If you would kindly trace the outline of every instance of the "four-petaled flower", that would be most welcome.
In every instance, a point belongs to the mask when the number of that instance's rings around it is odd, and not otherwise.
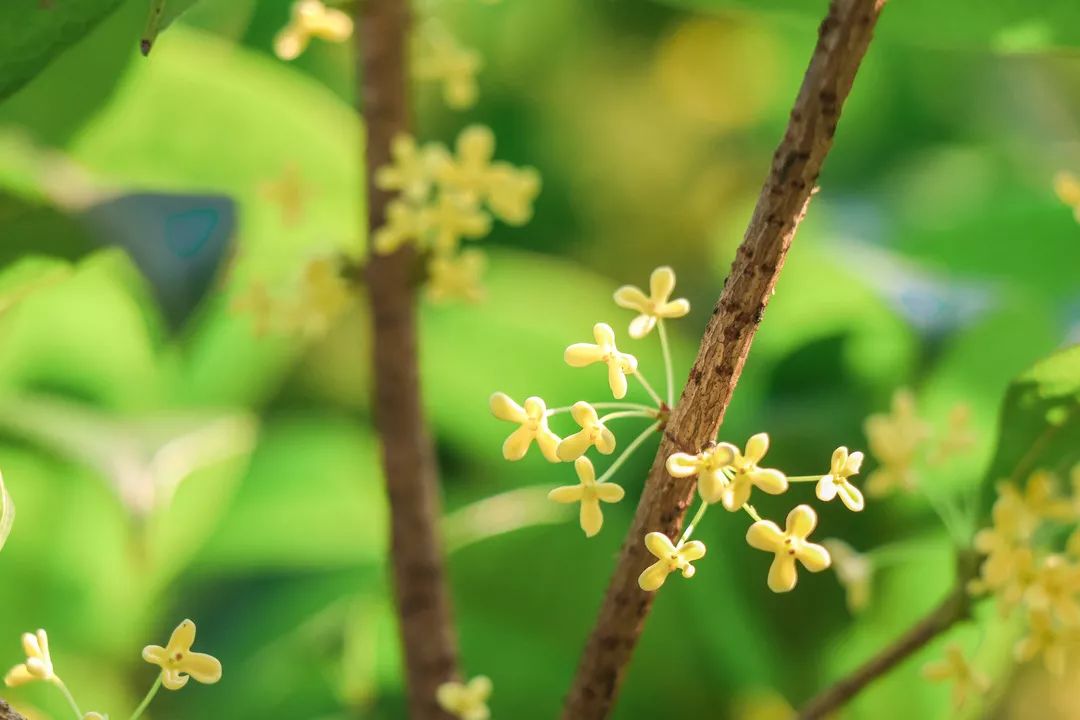
[[[732,480],[721,490],[721,502],[727,510],[734,512],[738,510],[749,500],[753,485],[770,494],[781,494],[787,490],[788,482],[784,474],[776,469],[759,468],[758,464],[767,452],[769,447],[769,438],[767,433],[759,433],[749,438],[744,452],[740,452],[737,447],[728,443],[722,443],[717,447],[726,447],[732,454],[731,468],[735,471]]]
[[[461,720],[487,720],[490,716],[490,711],[486,703],[492,692],[493,688],[492,681],[487,677],[482,675],[476,677],[465,683],[453,681],[441,684],[436,691],[436,698],[439,705],[442,709]]]
[[[190,677],[201,683],[210,684],[218,682],[222,675],[222,667],[220,662],[211,655],[190,651],[196,637],[196,626],[191,620],[185,619],[173,632],[166,647],[151,645],[144,648],[142,654],[144,660],[161,668],[162,685],[169,690],[179,690],[188,683]]]
[[[912,467],[921,444],[927,439],[929,430],[926,424],[916,415],[914,397],[909,390],[899,389],[893,394],[891,412],[887,414],[874,414],[865,419],[864,428],[871,453],[880,464],[867,478],[866,488],[871,496],[880,497],[899,487],[908,490],[914,488],[916,483]]]
[[[5,684],[10,687],[14,687],[37,680],[48,681],[57,681],[50,655],[47,634],[44,629],[40,629],[33,633],[23,633],[22,638],[22,644],[27,659],[24,663],[17,665],[8,672],[4,679]]]
[[[455,144],[456,156],[441,163],[437,176],[445,190],[462,195],[474,203],[487,202],[489,209],[498,217],[509,224],[520,225],[528,221],[532,214],[532,203],[540,189],[540,176],[533,168],[517,168],[505,162],[492,162],[495,148],[495,138],[491,130],[485,126],[475,125],[465,128],[459,135]]]
[[[730,466],[734,458],[733,447],[729,444],[720,444],[708,448],[695,455],[684,453],[674,453],[666,460],[666,468],[673,477],[683,478],[698,475],[698,490],[703,501],[710,504],[718,502],[722,499],[725,489],[731,484],[723,470]]]
[[[841,446],[834,451],[831,460],[831,466],[829,474],[822,476],[816,485],[816,496],[823,501],[828,502],[838,495],[848,509],[858,512],[864,508],[864,498],[860,490],[849,481],[849,477],[858,473],[863,460],[863,453],[857,451],[849,454],[848,448]]]
[[[290,22],[278,33],[274,41],[274,52],[280,59],[288,61],[297,58],[307,47],[312,37],[334,42],[345,42],[353,33],[353,22],[348,14],[340,10],[326,7],[321,0],[299,0],[293,3]]]
[[[433,302],[441,302],[453,299],[479,303],[485,296],[484,289],[480,281],[487,264],[486,255],[479,250],[465,250],[455,256],[433,256],[428,263],[428,274],[427,295]]]
[[[374,177],[375,186],[383,190],[400,192],[403,198],[415,203],[422,203],[429,197],[438,167],[446,160],[447,151],[441,146],[432,142],[420,148],[412,136],[402,133],[393,138],[390,149],[393,162],[389,165],[378,168]]]
[[[420,242],[426,235],[428,219],[425,209],[396,198],[387,204],[385,212],[385,222],[372,234],[372,247],[377,254],[389,254],[411,241]]]
[[[559,459],[563,461],[571,461],[583,456],[590,446],[595,446],[600,453],[607,455],[612,453],[616,446],[615,436],[609,428],[600,420],[596,411],[590,404],[584,401],[578,401],[571,409],[571,415],[574,420],[582,429],[577,432],[564,438],[559,444],[557,451]]]
[[[1080,567],[1060,555],[1051,555],[1043,559],[1042,563],[1033,575],[1025,596],[1027,606],[1033,610],[1050,612],[1064,624],[1075,627],[1080,626],[1080,603],[1077,599],[1077,594],[1080,590]]]
[[[658,320],[666,318],[677,318],[685,316],[690,310],[689,301],[682,298],[674,300],[669,299],[675,287],[676,277],[672,267],[662,266],[655,269],[650,276],[650,294],[646,295],[640,288],[632,285],[624,285],[615,291],[614,300],[619,306],[637,311],[641,313],[630,322],[629,334],[632,338],[639,339],[651,332]]]
[[[651,532],[646,535],[644,540],[646,548],[657,558],[656,562],[644,570],[639,577],[638,582],[642,590],[655,591],[661,587],[672,572],[679,570],[684,578],[691,578],[697,570],[691,563],[705,556],[706,546],[700,541],[681,542],[677,546],[662,532]]]
[[[437,80],[443,83],[443,99],[450,108],[459,110],[469,108],[476,102],[478,91],[476,76],[482,64],[481,57],[476,51],[459,45],[452,35],[433,25],[428,25],[422,36],[423,48],[413,65],[413,72],[416,78],[424,80]]]
[[[491,231],[491,217],[481,210],[469,196],[461,194],[442,192],[434,202],[424,209],[423,214],[422,230],[431,234],[430,243],[434,250],[442,255],[451,254],[457,250],[463,238],[482,238]]]
[[[1075,640],[1076,630],[1056,624],[1051,614],[1044,610],[1032,610],[1028,616],[1028,634],[1017,642],[1014,647],[1014,656],[1018,662],[1027,662],[1042,654],[1046,670],[1059,677],[1063,676],[1066,669],[1067,646],[1070,640]]]
[[[502,449],[504,458],[513,461],[523,458],[534,439],[545,458],[551,462],[560,462],[556,450],[561,439],[548,428],[547,411],[544,401],[538,397],[529,397],[521,407],[503,392],[495,392],[490,399],[490,407],[493,414],[499,419],[520,424],[519,428],[512,433],[505,441]]]
[[[796,559],[810,572],[818,572],[830,567],[831,559],[827,550],[820,545],[808,542],[807,537],[816,526],[817,516],[809,505],[799,505],[788,514],[784,532],[773,521],[763,520],[756,522],[748,529],[746,540],[753,548],[775,553],[768,577],[768,587],[776,593],[792,591],[797,582]]]
[[[1075,175],[1066,171],[1061,171],[1055,175],[1054,182],[1055,191],[1061,201],[1072,208],[1077,222],[1080,222],[1080,179]]]
[[[637,361],[634,356],[618,351],[615,342],[615,334],[611,327],[605,323],[597,323],[593,329],[595,344],[577,343],[569,346],[564,353],[564,358],[567,364],[573,367],[582,367],[599,362],[607,363],[609,385],[614,397],[619,400],[626,396],[627,388],[626,374],[633,374],[637,368]]]
[[[564,486],[553,489],[548,496],[551,500],[562,503],[580,502],[580,525],[587,536],[592,537],[600,531],[603,521],[600,501],[611,503],[619,502],[624,496],[623,488],[613,483],[596,481],[595,470],[590,460],[585,457],[578,457],[574,464],[580,483],[572,486]]]
[[[965,703],[971,692],[984,693],[990,689],[990,682],[984,675],[971,666],[965,657],[961,648],[955,644],[947,646],[945,659],[927,664],[922,670],[923,676],[929,680],[937,682],[953,681],[953,701],[955,708],[960,709]]]

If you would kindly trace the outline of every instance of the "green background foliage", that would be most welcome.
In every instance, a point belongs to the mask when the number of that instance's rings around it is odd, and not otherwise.
[[[291,293],[304,262],[329,255],[364,256],[361,125],[354,111],[351,47],[317,42],[294,64],[273,58],[271,40],[289,16],[286,0],[201,0],[163,33],[148,61],[136,55],[147,3],[14,0],[0,8],[0,467],[20,514],[0,557],[0,667],[19,662],[19,632],[48,627],[57,665],[84,705],[125,717],[154,675],[138,654],[187,616],[199,623],[199,647],[223,659],[223,683],[166,694],[152,710],[152,718],[399,718],[406,712],[385,558],[387,518],[370,407],[368,310],[358,301],[322,337],[258,333],[232,303],[256,281]],[[652,441],[617,474],[628,499],[606,509],[603,533],[587,541],[570,517],[549,515],[541,493],[573,477],[534,454],[511,465],[498,452],[508,428],[487,413],[490,392],[543,396],[551,406],[607,397],[601,373],[565,367],[561,350],[604,320],[623,338],[631,316],[610,302],[615,286],[642,283],[657,264],[672,264],[694,311],[672,327],[677,380],[684,374],[738,244],[803,72],[826,3],[785,0],[445,2],[420,6],[485,57],[479,104],[465,113],[445,110],[437,87],[420,83],[414,92],[419,135],[449,143],[470,122],[494,128],[500,158],[537,167],[545,179],[533,222],[521,229],[497,226],[489,241],[488,302],[422,308],[422,375],[441,466],[445,505],[463,536],[486,534],[489,521],[457,512],[511,489],[545,521],[451,548],[449,570],[466,671],[493,676],[495,718],[552,717],[558,711],[652,458]],[[941,432],[955,403],[968,404],[976,443],[967,455],[923,475],[936,492],[990,501],[993,483],[1040,467],[1065,475],[1078,458],[1080,381],[1080,226],[1051,190],[1055,171],[1080,172],[1080,9],[1074,1],[895,2],[888,8],[845,113],[815,201],[797,238],[721,433],[736,443],[763,429],[773,437],[769,461],[795,475],[822,472],[835,445],[866,449],[861,423],[903,385],[914,389],[920,411]],[[746,519],[714,509],[699,531],[710,550],[691,583],[674,577],[658,597],[615,717],[748,717],[800,701],[881,646],[937,602],[952,582],[950,542],[924,499],[898,495],[852,515],[836,503],[820,507],[819,537],[841,537],[860,550],[898,544],[903,558],[877,573],[873,605],[854,617],[833,574],[803,575],[795,593],[776,597],[765,588],[766,556],[745,546]],[[87,221],[86,202],[135,191],[230,198],[235,207],[234,241],[209,293],[178,328],[166,322],[153,276]],[[1043,707],[1060,692],[1035,669],[1007,665],[1011,629],[982,607],[990,631],[967,627],[956,634],[1001,681],[1000,709]],[[857,699],[846,717],[947,717],[948,689],[919,680],[918,668],[942,648],[937,643]],[[290,173],[299,179],[303,210],[292,224],[264,186]],[[44,719],[66,712],[47,688],[31,686],[6,694]],[[655,384],[661,377],[659,352],[652,339],[627,343]],[[164,456],[179,442],[191,473],[173,489]],[[809,485],[759,503],[763,514],[779,519]],[[626,420],[616,433],[624,444],[637,432]]]

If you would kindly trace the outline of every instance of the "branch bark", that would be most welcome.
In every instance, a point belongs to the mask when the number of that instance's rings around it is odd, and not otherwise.
[[[957,623],[970,617],[973,602],[967,587],[969,582],[978,575],[978,556],[970,552],[963,552],[958,557],[957,579],[954,588],[941,604],[913,626],[894,642],[864,664],[820,693],[805,704],[797,716],[801,720],[815,720],[826,717],[844,705],[876,679],[884,675],[939,635],[944,633]]]
[[[9,705],[4,701],[0,699],[0,720],[26,720],[26,718],[17,712]]]
[[[373,322],[374,413],[382,445],[381,451],[391,517],[390,562],[392,566],[398,622],[403,646],[410,715],[415,720],[448,719],[435,700],[437,686],[458,676],[457,644],[438,528],[441,511],[434,449],[423,415],[418,360],[415,251],[407,246],[389,256],[370,253],[365,273]],[[358,3],[357,16],[359,97],[366,128],[366,178],[369,232],[382,225],[390,195],[374,186],[375,169],[389,163],[391,138],[410,129],[407,60],[410,14],[407,0],[366,0]]]
[[[715,438],[794,235],[806,209],[834,135],[841,110],[886,0],[833,0],[820,28],[818,41],[793,108],[784,137],[773,157],[771,169],[720,297],[707,326],[698,355],[678,405],[673,410],[593,630],[585,648],[562,714],[566,720],[595,720],[608,717],[655,596],[639,589],[636,577],[652,561],[642,542],[647,531],[660,531],[675,539],[678,535],[695,490],[694,479],[674,479],[666,472],[665,459],[674,452],[696,452]]]

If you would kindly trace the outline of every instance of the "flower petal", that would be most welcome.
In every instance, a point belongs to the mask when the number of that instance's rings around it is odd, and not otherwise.
[[[793,589],[797,582],[797,571],[794,558],[785,554],[777,554],[771,565],[767,581],[768,587],[774,592],[778,593],[787,592]]]
[[[545,417],[546,413],[546,405],[543,399],[535,396],[531,396],[524,401],[524,409],[527,417],[531,419],[540,419]]]
[[[655,556],[666,562],[671,555],[675,553],[675,547],[670,539],[663,533],[654,531],[647,534],[644,539],[645,547]]]
[[[471,125],[463,130],[459,135],[456,142],[456,148],[460,157],[467,162],[487,164],[494,154],[495,146],[495,136],[491,129],[482,125]]]
[[[593,329],[594,339],[598,346],[611,350],[615,348],[615,335],[613,330],[610,325],[601,322],[595,324]]]
[[[747,477],[751,483],[760,489],[770,494],[781,494],[787,491],[788,487],[788,482],[786,477],[781,471],[774,469],[758,469],[758,470],[747,473]]]
[[[580,457],[575,462],[574,467],[579,479],[583,485],[588,485],[595,482],[595,469],[591,461],[585,457]]]
[[[559,443],[556,451],[558,459],[565,462],[573,461],[583,456],[592,443],[591,433],[587,430],[582,430],[565,438]]]
[[[836,476],[843,476],[843,470],[848,458],[848,448],[841,446],[835,449],[831,457],[830,466],[830,474]]]
[[[546,418],[538,429],[535,439],[545,459],[552,463],[561,461],[556,451],[561,440],[548,426]]]
[[[37,679],[29,670],[25,664],[19,664],[14,667],[8,672],[4,678],[5,685],[9,687],[15,687],[32,682]]]
[[[167,689],[172,690],[178,690],[186,686],[189,680],[189,676],[174,670],[168,669],[163,669],[161,674],[163,686]]]
[[[606,455],[613,453],[616,448],[616,439],[614,433],[604,425],[600,425],[598,435],[595,440],[595,446],[600,453]]]
[[[648,298],[640,288],[630,285],[624,285],[616,290],[613,297],[616,304],[624,308],[637,310],[643,313],[648,306]]]
[[[843,469],[845,476],[851,476],[859,473],[865,455],[860,451],[856,451],[849,455]]]
[[[647,591],[654,591],[660,588],[665,582],[670,571],[666,561],[661,560],[651,565],[639,575],[638,584],[641,589]]]
[[[752,484],[746,480],[745,476],[737,476],[734,480],[725,486],[721,493],[721,501],[726,510],[732,512],[736,512],[750,499]]]
[[[722,500],[724,496],[724,492],[729,483],[725,475],[720,470],[711,470],[700,474],[698,480],[698,487],[699,493],[703,501],[710,504],[713,504]]]
[[[635,317],[631,322],[628,329],[628,334],[635,339],[641,339],[650,333],[656,325],[657,319],[654,315],[646,314],[642,314]]]
[[[784,534],[772,520],[760,520],[751,525],[746,534],[746,540],[750,546],[760,550],[775,552],[784,542]]]
[[[667,458],[666,467],[669,474],[677,478],[683,478],[692,476],[698,473],[701,464],[698,456],[687,453],[674,453]]]
[[[160,666],[165,664],[168,656],[167,650],[160,646],[154,645],[150,645],[143,648],[142,653],[142,657],[146,662]]]
[[[599,502],[596,498],[583,498],[581,502],[579,516],[580,525],[587,537],[593,537],[600,531],[603,521],[602,513]]]
[[[622,487],[614,483],[604,482],[596,485],[595,490],[597,498],[605,502],[612,503],[621,501],[625,495],[625,491]]]
[[[211,655],[195,652],[189,652],[177,665],[178,669],[188,674],[197,681],[204,684],[214,684],[222,678],[222,667],[220,661]]]
[[[751,437],[747,443],[744,455],[744,459],[750,463],[757,464],[765,455],[769,447],[769,437],[767,433],[758,433]]]
[[[808,505],[802,504],[795,507],[788,515],[786,521],[786,529],[787,533],[795,537],[804,538],[810,534],[816,526],[817,518],[815,511]]]
[[[827,550],[823,546],[811,543],[806,543],[797,550],[796,555],[800,562],[811,572],[819,572],[827,568],[831,565],[831,558]]]
[[[490,696],[493,690],[493,684],[490,678],[483,675],[479,675],[469,681],[466,687],[467,692],[472,700],[476,702],[485,702]]]
[[[38,637],[32,633],[22,633],[21,640],[24,653],[27,658],[43,657],[42,649],[38,641]]]
[[[196,625],[190,620],[185,618],[176,628],[173,632],[168,643],[167,648],[170,654],[179,651],[187,653],[193,644],[196,636]]]
[[[583,401],[578,401],[572,407],[570,413],[574,421],[582,428],[588,428],[594,425],[598,422],[598,415],[594,407],[587,402]]]
[[[500,392],[494,392],[490,398],[489,403],[492,414],[496,417],[501,420],[519,423],[524,423],[527,419],[527,415],[524,409],[514,401],[507,394]]]
[[[684,559],[691,562],[699,559],[705,556],[707,548],[703,542],[696,540],[692,540],[681,545],[678,550],[680,556]]]
[[[627,390],[627,380],[622,368],[618,361],[612,361],[608,363],[608,376],[609,386],[615,399],[621,399],[625,397]]]
[[[502,448],[502,452],[505,459],[511,461],[516,461],[522,459],[528,450],[534,437],[534,432],[524,425],[516,430],[505,440]]]
[[[548,494],[548,498],[553,501],[561,503],[571,503],[581,501],[584,489],[580,484],[571,486],[561,486],[551,490]]]
[[[865,505],[864,497],[860,490],[849,482],[844,482],[836,489],[839,495],[841,500],[848,509],[854,512],[858,512],[863,510]]]
[[[815,489],[816,495],[822,502],[828,502],[835,498],[837,492],[837,488],[832,475],[824,475],[819,479]]]
[[[573,367],[583,367],[603,360],[606,354],[603,350],[596,345],[588,343],[577,343],[569,346],[564,353],[564,361],[569,365]]]
[[[653,270],[650,276],[650,292],[651,298],[654,302],[659,303],[666,302],[675,288],[676,278],[673,269],[669,266],[660,266]]]
[[[676,300],[664,303],[660,305],[656,308],[655,313],[658,317],[672,319],[683,317],[689,313],[690,309],[690,303],[686,298],[681,298]]]

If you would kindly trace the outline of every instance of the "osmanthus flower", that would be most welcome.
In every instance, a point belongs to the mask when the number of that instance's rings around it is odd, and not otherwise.
[[[428,199],[433,187],[437,170],[446,160],[448,154],[445,148],[435,143],[429,143],[420,148],[412,136],[403,133],[395,136],[391,143],[392,164],[377,169],[374,178],[375,186],[382,190],[399,192],[403,198],[414,203],[422,203]]]
[[[1049,612],[1067,626],[1080,627],[1080,603],[1077,596],[1080,591],[1080,566],[1059,555],[1051,555],[1043,559],[1027,588],[1024,598],[1027,606],[1030,610]]]
[[[624,497],[624,489],[617,484],[606,482],[597,482],[594,467],[587,457],[579,457],[575,460],[574,467],[579,479],[579,485],[557,487],[547,495],[553,501],[563,503],[580,502],[580,524],[587,537],[595,536],[602,528],[603,518],[600,502],[616,503]]]
[[[409,242],[418,242],[426,236],[428,218],[425,209],[396,198],[387,204],[385,212],[385,222],[372,234],[372,247],[377,254],[390,254]]]
[[[220,662],[211,655],[191,651],[196,635],[196,626],[191,620],[185,619],[175,628],[166,647],[154,645],[146,646],[141,653],[144,661],[161,667],[162,686],[170,690],[179,690],[187,684],[190,678],[204,684],[214,684],[222,678],[222,667]]]
[[[712,446],[697,454],[675,453],[668,457],[665,467],[673,477],[684,478],[697,475],[698,491],[703,501],[712,504],[720,501],[730,482],[723,469],[729,467],[734,459],[735,453],[732,445],[724,443]]]
[[[1072,520],[1076,512],[1072,500],[1059,496],[1056,477],[1052,473],[1042,470],[1037,470],[1030,475],[1024,488],[1023,501],[1029,513],[1035,518],[1062,521]]]
[[[436,691],[436,699],[441,709],[461,720],[488,720],[490,713],[487,703],[493,689],[493,684],[487,676],[477,676],[465,683],[454,681],[441,684]]]
[[[776,593],[792,591],[797,582],[796,559],[810,572],[819,572],[829,567],[831,562],[830,554],[823,546],[809,542],[807,538],[817,525],[817,516],[809,505],[799,505],[788,514],[783,532],[774,522],[767,520],[756,521],[747,531],[746,540],[753,548],[774,553],[775,557],[771,565],[768,577],[768,587]]]
[[[1054,189],[1060,200],[1073,209],[1077,222],[1080,222],[1080,179],[1075,175],[1066,171],[1061,171],[1055,175],[1054,182]]]
[[[1034,553],[1028,542],[1040,520],[1031,513],[1015,486],[1008,483],[1000,483],[997,489],[999,495],[992,508],[992,526],[977,531],[973,540],[974,549],[986,557],[980,568],[980,576],[968,585],[971,593],[994,592],[1001,602],[1001,609],[1006,612],[1016,605],[1027,588],[1034,573]]]
[[[584,401],[579,401],[573,405],[570,413],[573,419],[581,428],[578,432],[564,438],[558,445],[557,454],[561,461],[572,461],[582,456],[591,447],[595,446],[600,453],[607,455],[612,453],[616,446],[616,439],[611,430],[600,420],[597,412],[593,406]]]
[[[288,61],[296,58],[303,53],[312,37],[333,42],[345,42],[353,33],[353,21],[348,14],[338,9],[326,7],[321,0],[299,0],[293,3],[290,22],[276,35],[274,42],[274,52],[280,59]]]
[[[517,168],[505,162],[497,162],[492,165],[488,178],[487,203],[490,210],[505,223],[516,226],[524,225],[533,217],[533,203],[541,188],[541,178],[538,171],[531,167]]]
[[[848,479],[859,472],[863,459],[863,453],[857,451],[850,454],[846,447],[840,446],[832,453],[830,472],[820,478],[816,486],[816,495],[821,500],[827,502],[838,496],[848,509],[857,512],[862,510],[865,505],[864,498],[860,490]]]
[[[474,50],[461,46],[450,33],[434,25],[427,25],[421,35],[421,46],[412,66],[413,75],[418,79],[438,81],[442,82],[443,97],[448,107],[458,110],[466,109],[474,105],[479,94],[476,76],[482,65],[481,55]]]
[[[456,251],[463,238],[477,239],[486,236],[491,230],[491,217],[481,210],[470,197],[464,194],[441,192],[436,200],[423,209],[423,230],[430,234],[430,245],[438,254],[450,254]]]
[[[572,367],[584,367],[599,362],[605,363],[608,367],[608,377],[609,385],[615,399],[622,399],[626,394],[628,387],[626,376],[637,371],[637,359],[632,355],[621,352],[616,347],[614,330],[605,323],[597,323],[593,329],[595,344],[585,343],[577,343],[569,346],[564,353],[565,362]]]
[[[487,265],[486,255],[480,251],[469,249],[455,255],[447,256],[435,255],[428,261],[428,281],[426,289],[427,295],[433,302],[442,302],[450,300],[463,300],[469,302],[478,302],[484,299],[485,293],[481,282],[481,278]]]
[[[767,433],[757,433],[748,440],[744,452],[729,443],[722,443],[717,447],[725,447],[732,453],[731,467],[734,472],[732,479],[721,491],[721,501],[725,509],[734,512],[738,510],[750,499],[752,487],[756,487],[770,494],[782,494],[789,488],[786,476],[779,470],[759,467],[760,462],[768,451],[769,445],[769,437]]]
[[[300,301],[297,310],[297,320],[302,329],[312,335],[322,335],[328,330],[334,321],[340,317],[352,302],[352,295],[338,263],[328,258],[317,258],[308,262],[303,269],[299,291]]]
[[[690,310],[689,300],[683,299],[669,300],[677,281],[672,267],[662,266],[654,269],[650,277],[650,292],[648,296],[637,286],[625,285],[617,289],[614,294],[614,300],[619,306],[637,311],[641,313],[630,322],[629,335],[635,339],[640,339],[650,333],[659,319],[672,319],[685,316]]]
[[[822,545],[830,554],[833,569],[840,583],[845,588],[847,605],[852,614],[858,614],[870,604],[873,572],[874,568],[872,560],[867,556],[858,552],[847,543],[839,539],[831,538],[823,541]]]
[[[946,654],[944,659],[927,664],[923,668],[922,673],[925,678],[934,682],[953,682],[953,703],[955,708],[960,709],[966,703],[967,699],[973,692],[981,694],[986,693],[990,688],[990,681],[986,676],[974,668],[965,657],[961,648],[955,644],[951,644],[946,649]]]
[[[1028,616],[1028,633],[1014,645],[1014,656],[1018,662],[1027,662],[1042,654],[1046,670],[1059,677],[1063,676],[1066,669],[1067,648],[1071,641],[1075,641],[1077,633],[1074,628],[1066,628],[1056,622],[1050,613],[1044,610],[1031,610]]]
[[[477,203],[487,202],[489,209],[504,222],[518,225],[527,222],[532,214],[532,204],[540,189],[540,177],[536,170],[529,168],[517,168],[506,162],[492,162],[495,149],[495,137],[489,127],[474,125],[464,129],[456,140],[454,157],[442,162],[437,174],[443,190],[464,195]]]
[[[15,666],[5,675],[4,682],[9,687],[14,687],[35,681],[57,682],[58,678],[55,673],[50,654],[47,634],[44,629],[40,629],[33,633],[24,633],[21,639],[26,658],[25,662]]]
[[[655,591],[663,585],[669,574],[678,570],[684,578],[691,578],[697,570],[691,563],[703,557],[706,553],[706,546],[701,541],[693,540],[676,545],[662,532],[649,532],[644,539],[646,547],[658,560],[644,570],[639,577],[638,582],[643,591]]]
[[[893,395],[891,412],[887,414],[875,414],[868,417],[863,425],[870,451],[880,465],[867,478],[866,489],[871,496],[880,497],[898,488],[909,490],[915,488],[914,465],[920,447],[929,436],[929,427],[916,415],[914,397],[907,389],[899,389]]]
[[[535,439],[544,457],[551,462],[560,462],[556,450],[561,439],[548,428],[547,409],[543,400],[538,397],[527,398],[523,407],[519,405],[503,392],[496,392],[491,397],[489,402],[491,411],[498,419],[521,425],[504,442],[502,450],[505,459],[513,461],[522,459]]]

